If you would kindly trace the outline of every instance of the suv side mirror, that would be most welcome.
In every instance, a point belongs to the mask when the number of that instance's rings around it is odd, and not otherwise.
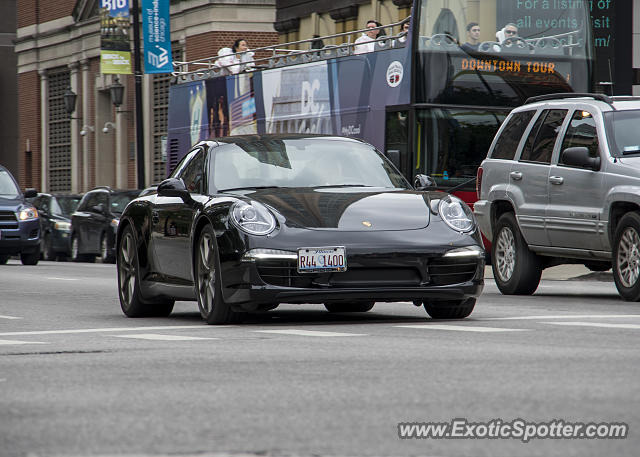
[[[191,201],[191,196],[184,183],[181,178],[168,178],[163,181],[158,185],[157,190],[157,195],[161,197],[176,197],[180,198],[185,202]]]
[[[37,197],[37,193],[36,189],[32,188],[28,188],[25,190],[24,197],[27,198],[33,198]]]
[[[573,147],[565,149],[562,153],[562,158],[561,163],[567,165],[590,169],[597,171],[600,169],[601,161],[600,157],[592,157],[589,155],[589,151],[587,147]]]
[[[105,212],[105,208],[103,203],[100,203],[100,204],[92,206],[90,209],[94,212],[101,214],[104,214]]]
[[[431,177],[427,175],[421,174],[417,174],[414,179],[414,188],[419,191],[430,190],[435,189],[436,185],[435,181]]]

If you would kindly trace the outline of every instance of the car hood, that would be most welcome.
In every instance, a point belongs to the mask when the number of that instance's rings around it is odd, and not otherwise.
[[[23,202],[22,198],[16,198],[12,199],[0,197],[0,210],[3,211],[16,211],[18,207],[22,205],[24,203]]]
[[[285,218],[285,225],[319,230],[328,229],[347,231],[371,231],[420,229],[428,226],[430,214],[428,195],[423,193],[405,190],[396,191],[367,189],[360,187],[348,188],[294,189],[269,189],[259,190],[245,195],[272,208]]]

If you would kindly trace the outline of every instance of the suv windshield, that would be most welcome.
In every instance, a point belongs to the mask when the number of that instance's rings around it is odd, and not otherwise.
[[[71,214],[75,211],[80,201],[80,197],[64,196],[60,196],[52,199],[51,206],[51,213],[57,215],[61,215],[65,217],[70,218]]]
[[[640,154],[640,131],[637,127],[640,122],[640,110],[632,110],[628,111],[618,111],[608,112],[604,114],[608,140],[611,154],[618,157],[623,155],[636,154]]]
[[[133,192],[131,193],[124,193],[118,194],[114,193],[111,197],[111,212],[116,213],[122,213],[127,205],[132,200],[137,197],[138,193]]]
[[[9,174],[6,170],[0,170],[0,197],[11,198],[16,198],[20,195],[20,191]]]

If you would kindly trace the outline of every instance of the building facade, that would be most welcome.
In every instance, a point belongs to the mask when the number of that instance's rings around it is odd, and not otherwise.
[[[55,3],[36,0],[18,0],[15,50],[17,58],[18,104],[18,178],[23,188],[31,187],[50,192],[82,192],[99,185],[106,185],[118,188],[134,188],[158,182],[166,177],[166,134],[167,128],[169,75],[143,75],[143,96],[145,183],[137,183],[134,79],[132,75],[113,75],[100,73],[100,35],[99,0],[61,0]],[[212,1],[186,0],[171,2],[171,34],[174,60],[192,60],[215,55],[221,47],[230,46],[237,38],[245,38],[253,48],[277,43],[277,34],[273,28],[276,7],[272,0],[222,0]],[[114,107],[109,90],[117,81],[125,86],[122,106]],[[65,108],[64,95],[69,89],[77,95],[75,110],[70,115]]]

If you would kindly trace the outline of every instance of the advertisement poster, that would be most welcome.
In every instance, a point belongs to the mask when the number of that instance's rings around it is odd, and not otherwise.
[[[172,61],[170,31],[170,17],[169,0],[142,0],[142,6],[141,10],[142,14],[144,45],[144,70],[146,74],[159,73],[169,73],[173,71]]]
[[[208,134],[210,138],[217,138],[224,137],[229,135],[229,117],[227,101],[227,89],[226,78],[215,78],[207,81],[206,85],[208,116]]]
[[[132,74],[132,60],[129,35],[130,23],[129,0],[100,0],[100,26],[101,40],[100,71],[104,74]]]
[[[229,109],[229,129],[231,135],[257,134],[257,127],[256,104],[253,83],[253,74],[239,74],[232,77],[227,77],[227,89]]]

